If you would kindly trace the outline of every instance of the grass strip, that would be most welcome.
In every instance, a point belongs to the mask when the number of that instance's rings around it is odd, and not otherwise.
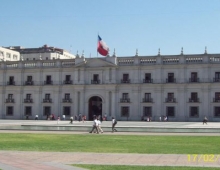
[[[30,151],[38,151],[61,152],[85,152],[108,153],[130,153],[151,154],[155,153],[168,154],[220,154],[220,138],[217,136],[156,136],[147,136],[139,135],[141,136],[127,135],[113,135],[81,134],[24,134],[0,133],[0,150],[7,150]]]

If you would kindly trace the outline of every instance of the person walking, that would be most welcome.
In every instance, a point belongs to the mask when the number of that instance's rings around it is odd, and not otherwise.
[[[115,129],[116,123],[117,125],[117,121],[113,116],[112,118],[112,134],[113,132],[117,132],[117,130]]]
[[[35,120],[38,120],[38,115],[35,115]]]
[[[94,116],[93,124],[93,128],[92,129],[89,133],[92,133],[95,129],[98,135],[99,133],[97,126],[98,126],[97,118],[98,117]]]
[[[70,120],[71,125],[73,122],[73,117],[71,115]]]
[[[206,124],[207,126],[207,122],[208,120],[206,116],[205,116],[203,120],[203,125]]]
[[[99,132],[103,133],[103,131],[101,127],[101,122],[99,118],[98,117],[97,122],[98,126],[97,127]]]
[[[63,120],[65,120],[65,114],[63,114]]]

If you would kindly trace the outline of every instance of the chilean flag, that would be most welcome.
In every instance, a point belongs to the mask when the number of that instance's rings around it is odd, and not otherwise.
[[[98,43],[97,50],[99,53],[100,54],[104,56],[108,56],[107,55],[109,51],[109,48],[108,47],[105,43],[104,40],[103,42],[101,38],[98,34]]]

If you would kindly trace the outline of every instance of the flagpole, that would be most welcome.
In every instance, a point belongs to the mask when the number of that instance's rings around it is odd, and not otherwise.
[[[97,37],[97,41],[96,45],[97,46],[98,45],[99,39],[98,41],[99,31]],[[96,47],[96,49],[97,51],[97,59],[98,57],[98,49],[97,49],[98,47]]]

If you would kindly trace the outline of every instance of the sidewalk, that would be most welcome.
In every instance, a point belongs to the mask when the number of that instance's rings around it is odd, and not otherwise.
[[[203,159],[194,161],[193,160],[189,161],[187,154],[121,154],[99,153],[83,153],[51,152],[41,152],[7,151],[0,151],[0,168],[2,168],[5,170],[49,170],[80,170],[81,168],[72,167],[71,164],[93,164],[116,165],[124,165],[157,166],[188,166],[211,167],[220,167],[220,155],[215,155],[214,163]]]

